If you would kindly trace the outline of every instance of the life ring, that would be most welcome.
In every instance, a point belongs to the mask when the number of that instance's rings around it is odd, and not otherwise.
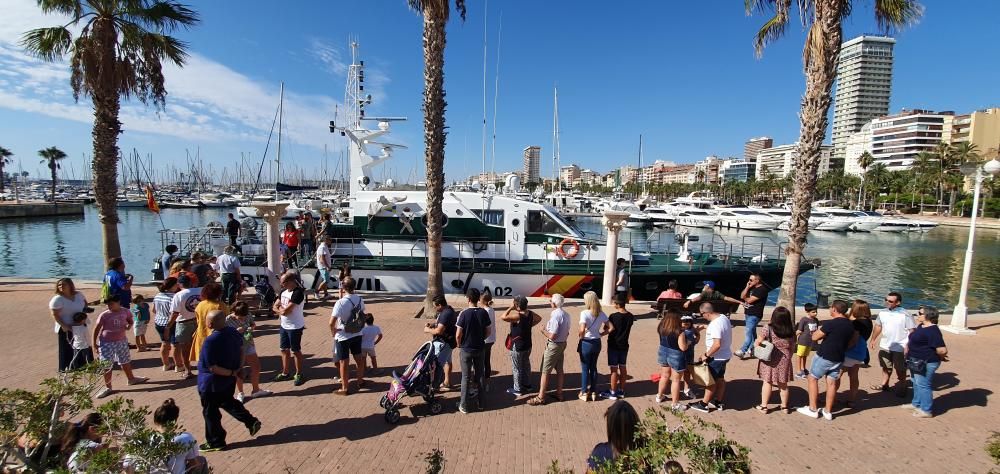
[[[571,259],[575,257],[579,252],[580,246],[578,242],[571,238],[566,238],[558,245],[556,249],[556,253],[560,256],[565,259]],[[570,247],[569,251],[565,251],[564,249],[568,244]]]

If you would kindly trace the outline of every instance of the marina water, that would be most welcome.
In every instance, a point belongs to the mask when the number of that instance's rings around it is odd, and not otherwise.
[[[801,276],[798,291],[798,304],[815,301],[817,292],[831,293],[831,298],[863,298],[878,307],[887,291],[898,291],[903,294],[906,308],[912,308],[925,303],[949,310],[958,299],[968,229],[942,226],[925,233],[870,233],[810,232],[806,253],[808,258],[821,258],[822,266]],[[74,217],[19,219],[0,221],[0,275],[39,278],[70,276],[86,280],[97,280],[102,276],[101,229],[95,206],[85,206],[85,216]],[[120,220],[119,233],[128,272],[136,275],[137,282],[151,280],[151,262],[162,252],[158,230],[162,228],[201,228],[211,221],[225,222],[227,213],[236,209],[165,209],[158,215],[141,209],[119,209]],[[968,298],[970,311],[1000,312],[1000,229],[980,229],[976,235],[976,249]],[[711,242],[715,232],[716,240],[739,246],[745,237],[785,239],[784,232],[764,232],[711,229],[686,229],[693,235],[699,235],[702,244]],[[639,250],[663,248],[674,240],[673,231],[625,229],[621,240]],[[575,224],[586,233],[601,233],[600,219],[579,218]],[[778,292],[773,290],[769,298],[774,302]]]

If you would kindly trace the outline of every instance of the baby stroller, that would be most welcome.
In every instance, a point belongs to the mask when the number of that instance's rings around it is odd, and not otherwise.
[[[429,404],[430,414],[435,415],[441,413],[443,407],[440,401],[435,398],[435,375],[438,371],[438,363],[437,354],[433,349],[432,342],[428,341],[423,344],[413,357],[411,362],[402,374],[393,373],[393,379],[387,392],[380,400],[380,406],[385,409],[384,419],[391,424],[395,424],[400,420],[399,406],[404,396],[420,396]]]
[[[268,279],[261,279],[256,282],[254,286],[258,299],[259,307],[264,314],[271,316],[272,314],[272,306],[277,299],[277,295],[273,288],[268,281]]]

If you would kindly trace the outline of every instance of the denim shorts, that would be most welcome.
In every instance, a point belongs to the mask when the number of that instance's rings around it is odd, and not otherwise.
[[[659,346],[658,355],[658,362],[661,367],[669,367],[673,370],[679,372],[686,370],[687,363],[685,353],[678,350],[663,346]]]
[[[453,348],[448,344],[442,341],[433,341],[432,344],[433,349],[437,352],[438,356],[438,363],[443,366],[443,365],[452,363],[452,354]]]
[[[279,333],[279,346],[280,350],[284,351],[289,349],[293,352],[301,352],[301,339],[304,328],[290,329],[280,328]]]
[[[162,325],[154,325],[156,331],[159,336],[162,343],[171,344],[176,344],[176,340],[173,334],[173,331],[169,330],[168,326]]]
[[[358,356],[362,355],[362,335],[358,335],[348,339],[335,341],[335,355],[334,359],[338,362],[343,360],[347,360],[351,355]]]
[[[842,362],[831,362],[817,355],[816,355],[811,366],[809,375],[817,379],[821,379],[824,377],[829,377],[835,380],[839,378],[841,372]]]
[[[708,361],[708,365],[710,373],[714,379],[724,379],[725,377],[726,369],[729,359],[719,360],[721,359],[711,359]]]
[[[607,352],[608,365],[611,367],[626,366],[628,351],[626,350],[614,350],[609,348]]]

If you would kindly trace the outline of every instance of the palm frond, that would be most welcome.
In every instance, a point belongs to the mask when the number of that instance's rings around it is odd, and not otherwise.
[[[822,68],[828,59],[823,53],[824,43],[826,35],[822,24],[814,21],[808,28],[805,44],[803,50],[803,64],[807,69],[815,62],[817,67]]]
[[[906,26],[912,25],[919,21],[923,14],[924,8],[921,4],[914,0],[874,0],[874,6],[877,26],[887,34]]]
[[[140,4],[134,8],[130,7],[122,12],[122,19],[161,33],[171,32],[181,28],[187,29],[199,23],[200,19],[197,13],[184,4],[172,1],[156,1],[149,5],[145,2],[139,2]]]
[[[53,61],[62,57],[70,48],[72,41],[72,34],[66,27],[50,27],[34,29],[27,32],[21,38],[20,45],[30,54],[46,61]]]
[[[466,21],[466,7],[465,0],[455,0],[455,6],[456,10],[459,14],[462,21]]]
[[[47,14],[53,12],[71,16],[75,19],[82,17],[83,7],[80,0],[38,0],[37,2],[39,7],[42,12]]]
[[[756,11],[764,11],[768,8],[773,8],[774,12],[774,16],[764,23],[755,36],[753,42],[756,56],[760,58],[766,45],[780,38],[784,33],[788,23],[789,12],[791,7],[791,0],[745,0],[745,9],[749,15]]]
[[[408,7],[418,13],[423,14],[428,9],[432,9],[443,14],[443,20],[447,21],[449,17],[449,11],[448,0],[407,0]],[[466,18],[466,5],[465,0],[455,0],[455,9],[459,14],[460,17],[464,22]]]

